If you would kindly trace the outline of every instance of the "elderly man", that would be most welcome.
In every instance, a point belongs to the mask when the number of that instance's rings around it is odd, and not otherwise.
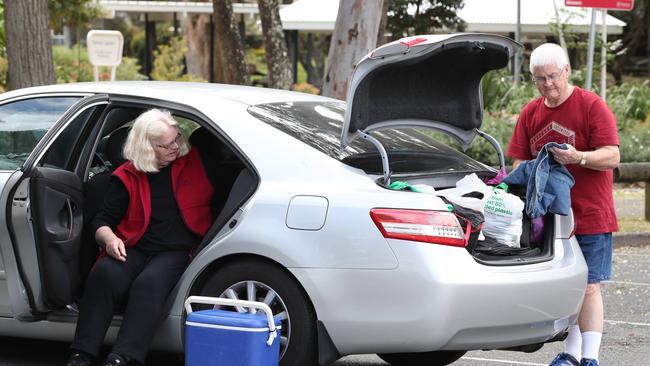
[[[557,355],[550,365],[598,366],[598,355],[603,329],[604,310],[600,282],[611,278],[612,233],[618,229],[613,200],[612,169],[618,165],[620,158],[618,146],[619,142],[615,118],[604,102],[594,93],[569,84],[570,66],[564,50],[557,44],[542,44],[532,52],[529,66],[534,81],[541,95],[523,108],[513,132],[507,155],[515,159],[515,167],[523,160],[533,159],[547,142],[565,143],[569,147],[565,150],[554,148],[550,150],[556,161],[566,166],[575,179],[575,185],[571,192],[571,203],[575,219],[575,234],[589,268],[588,282],[577,324],[570,326],[568,336],[565,342],[565,351]]]

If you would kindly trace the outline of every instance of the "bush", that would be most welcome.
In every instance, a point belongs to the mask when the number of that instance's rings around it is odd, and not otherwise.
[[[202,78],[189,74],[183,74],[184,69],[183,60],[188,49],[185,39],[181,37],[174,37],[171,40],[169,45],[160,45],[156,51],[154,51],[154,66],[151,75],[153,80],[193,81],[199,81],[206,82]]]
[[[308,82],[304,82],[302,83],[297,83],[293,85],[292,90],[300,92],[318,95],[320,94],[320,89],[311,84],[307,83]]]
[[[649,80],[641,84],[634,84],[624,83],[620,85],[609,88],[607,95],[609,101],[609,105],[619,122],[619,130],[623,131],[631,127],[636,127],[639,121],[645,121],[650,111],[650,93]]]
[[[76,45],[72,48],[68,48],[64,46],[53,46],[53,56],[55,68],[55,76],[58,83],[64,83],[94,81],[94,68],[90,63],[88,59],[87,48]],[[139,73],[140,67],[138,64],[137,59],[128,57],[122,57],[122,63],[117,67],[116,74],[116,80],[147,80],[146,76]],[[101,80],[109,80],[110,70],[105,67],[100,67],[100,71]]]
[[[648,123],[642,123],[619,134],[620,143],[619,147],[621,156],[621,162],[650,162],[650,127]]]
[[[87,51],[84,47],[80,48],[78,45],[72,48],[68,48],[64,46],[53,46],[53,57],[55,72],[55,76],[57,83],[66,83],[88,81],[94,80],[92,65],[89,63]]]
[[[523,82],[518,86],[514,86],[512,82],[512,76],[505,70],[498,70],[488,72],[481,81],[481,87],[483,96],[484,110],[492,112],[500,112],[505,111],[512,114],[518,114],[523,107],[530,101],[538,95],[537,90],[533,84],[528,82]]]

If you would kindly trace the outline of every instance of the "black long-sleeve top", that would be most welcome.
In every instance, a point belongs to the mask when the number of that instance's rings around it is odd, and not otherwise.
[[[199,243],[200,238],[189,230],[185,224],[182,217],[172,189],[171,174],[171,165],[163,168],[157,173],[148,173],[147,178],[150,186],[151,198],[151,213],[149,225],[137,245],[139,249],[149,252],[156,252],[168,250],[188,250],[193,246]],[[117,176],[111,176],[103,204],[92,222],[93,233],[102,226],[109,226],[114,233],[117,226],[125,215],[129,202],[128,190]]]

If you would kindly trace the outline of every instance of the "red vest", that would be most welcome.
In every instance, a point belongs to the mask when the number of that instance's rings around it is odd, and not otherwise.
[[[213,188],[206,174],[197,149],[192,149],[188,154],[175,160],[171,166],[172,189],[178,205],[181,216],[188,229],[200,237],[204,236],[212,223],[212,215],[210,203],[213,193]],[[151,214],[151,200],[149,183],[146,174],[135,169],[130,161],[123,164],[113,172],[123,183],[129,194],[129,203],[125,215],[117,226],[115,234],[124,241],[126,247],[132,247],[139,241],[148,227]]]

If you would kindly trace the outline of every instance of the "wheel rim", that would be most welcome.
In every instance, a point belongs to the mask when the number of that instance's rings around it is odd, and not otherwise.
[[[283,356],[290,341],[291,329],[291,322],[288,310],[283,300],[272,288],[261,282],[249,280],[236,283],[230,286],[221,293],[219,297],[233,299],[262,302],[266,304],[271,308],[274,317],[278,317],[281,319],[280,342],[280,360]],[[242,307],[234,307],[239,313],[256,313],[257,309]],[[214,308],[221,308],[219,305]]]

